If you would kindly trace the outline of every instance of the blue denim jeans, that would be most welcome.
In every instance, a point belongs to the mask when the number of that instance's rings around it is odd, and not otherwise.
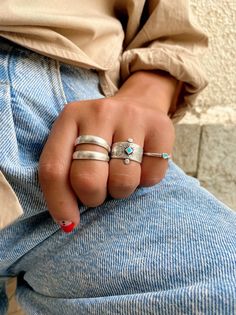
[[[138,315],[223,314],[231,315],[236,314],[236,214],[199,185],[197,180],[188,176],[171,161],[165,177],[160,183],[149,188],[139,188],[127,199],[117,200],[109,198],[101,206],[94,208],[80,207],[81,215],[81,225],[69,234],[63,233],[50,217],[45,201],[39,186],[37,174],[38,160],[53,123],[66,103],[77,100],[102,98],[96,71],[76,68],[45,57],[4,40],[0,41],[0,119],[1,123],[0,142],[0,168],[14,189],[24,210],[24,215],[16,222],[0,232],[0,315],[6,314],[7,300],[5,293],[5,280],[11,277],[18,277],[16,296],[19,302],[27,314],[42,315],[75,315],[79,314],[114,315]]]

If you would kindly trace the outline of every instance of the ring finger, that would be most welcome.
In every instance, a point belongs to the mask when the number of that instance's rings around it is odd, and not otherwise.
[[[168,160],[171,155],[172,150],[174,142],[174,130],[172,126],[168,128],[161,128],[157,129],[153,125],[153,130],[148,131],[145,139],[144,146],[144,153],[159,153],[157,154],[167,153],[167,157],[165,154],[161,157],[156,157],[144,155],[142,163],[142,171],[141,175],[140,186],[152,186],[156,184],[161,181],[164,177],[168,166]],[[155,130],[155,132],[152,131]],[[169,130],[169,132],[166,131]]]

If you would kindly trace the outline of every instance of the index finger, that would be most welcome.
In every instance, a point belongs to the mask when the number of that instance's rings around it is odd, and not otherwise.
[[[55,221],[59,224],[65,232],[70,232],[73,228],[79,224],[80,218],[77,198],[70,184],[69,177],[70,168],[74,146],[74,141],[76,138],[78,131],[78,127],[70,108],[67,106],[59,116],[53,126],[40,158],[39,165],[39,181],[50,213]]]

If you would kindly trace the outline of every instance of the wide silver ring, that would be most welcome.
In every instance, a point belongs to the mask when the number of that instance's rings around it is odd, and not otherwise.
[[[109,162],[110,158],[108,155],[109,154],[93,151],[75,151],[73,154],[73,160],[97,160],[102,161]]]
[[[143,149],[140,145],[133,143],[133,139],[129,138],[126,142],[117,142],[112,145],[111,156],[111,158],[116,159],[122,159],[124,160],[124,164],[129,164],[131,160],[136,162],[141,163],[142,162],[143,154]]]
[[[80,144],[92,144],[97,145],[104,148],[105,148],[110,154],[111,148],[107,141],[104,139],[100,137],[91,135],[82,135],[78,137],[77,137],[74,144],[76,146]]]
[[[164,153],[150,152],[145,152],[142,154],[147,156],[154,157],[162,158],[166,160],[170,159],[171,157],[171,155],[167,153],[163,152]]]

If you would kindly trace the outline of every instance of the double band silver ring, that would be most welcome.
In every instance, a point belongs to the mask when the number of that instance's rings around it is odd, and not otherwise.
[[[97,145],[104,148],[105,148],[110,154],[111,148],[107,141],[104,139],[100,137],[91,135],[81,135],[83,136],[79,136],[75,141],[74,145],[76,146],[82,144],[92,144]]]
[[[73,156],[73,160],[97,160],[102,161],[109,162],[110,158],[108,154],[111,150],[110,146],[106,140],[100,137],[91,135],[82,135],[78,137],[77,137],[75,141],[74,146],[76,146],[82,144],[91,144],[96,145],[102,147],[107,150],[108,153],[103,153],[95,151],[91,151],[79,150],[74,152],[72,158]]]

